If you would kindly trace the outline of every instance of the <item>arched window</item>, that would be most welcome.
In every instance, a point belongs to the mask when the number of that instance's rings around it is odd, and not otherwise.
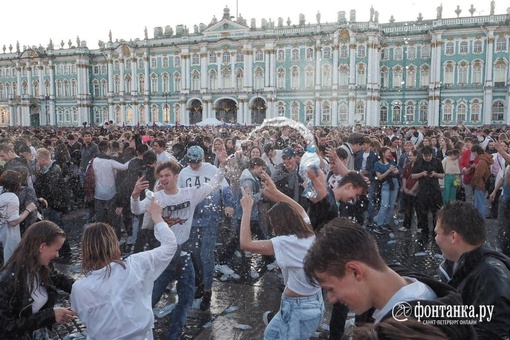
[[[504,119],[504,112],[505,110],[504,103],[500,101],[496,101],[498,102],[494,102],[492,106],[492,120],[495,121],[503,121]]]
[[[305,85],[307,89],[309,89],[313,88],[314,84],[314,70],[312,66],[308,66],[305,70]]]
[[[191,58],[192,64],[193,65],[199,65],[200,63],[200,55],[197,53],[193,53],[192,56],[192,60]]]
[[[151,107],[151,117],[153,122],[158,122],[160,121],[159,114],[159,110],[157,105],[155,104],[154,103]]]
[[[284,89],[285,87],[285,75],[286,71],[285,68],[281,67],[277,69],[277,88],[280,89]]]
[[[507,43],[506,39],[508,39],[505,37],[498,37],[496,40],[496,52],[506,52],[507,47]]]
[[[494,81],[496,86],[504,86],[506,80],[507,66],[505,62],[504,61],[501,61],[497,62],[494,68]]]
[[[356,78],[356,82],[357,86],[365,86],[366,84],[366,69],[364,64],[359,64],[357,68]]]
[[[426,103],[421,103],[420,107],[419,118],[420,122],[426,122],[428,119],[428,107]]]
[[[115,75],[114,78],[114,94],[118,94],[120,90],[120,77],[119,75]]]
[[[322,106],[322,110],[321,121],[322,124],[330,124],[331,120],[331,107],[329,102],[324,102]]]
[[[454,65],[452,62],[448,62],[445,66],[444,71],[444,84],[452,85],[454,82]]]
[[[144,93],[145,87],[145,78],[144,74],[139,74],[138,77],[138,92],[140,93]]]
[[[428,65],[423,65],[420,69],[420,86],[423,87],[427,87],[429,84],[429,75],[430,71]]]
[[[483,45],[481,40],[475,40],[473,44],[473,53],[475,54],[479,54],[483,52]]]
[[[482,82],[482,65],[481,61],[478,60],[473,63],[472,72],[472,84],[477,85],[481,84]]]
[[[447,100],[444,102],[443,109],[443,121],[447,122],[451,122],[452,120],[452,114],[453,110],[452,109],[452,105],[451,100]]]
[[[331,48],[329,47],[325,47],[322,51],[322,58],[325,59],[330,59],[331,57]]]
[[[180,67],[181,65],[181,57],[179,56],[174,56],[174,67]]]
[[[255,70],[254,75],[255,75],[254,80],[254,89],[263,89],[264,87],[264,73],[262,68],[261,67],[257,67]]]
[[[175,72],[174,75],[174,86],[175,92],[179,92],[181,89],[181,74],[179,72]]]
[[[293,66],[291,69],[291,89],[296,90],[294,89],[299,89],[299,69],[297,66]]]
[[[209,63],[217,63],[217,57],[215,52],[210,52],[209,55]]]
[[[307,102],[305,105],[305,120],[306,122],[313,121],[313,119],[314,107],[312,102]]]
[[[461,41],[459,47],[459,52],[461,55],[465,55],[468,54],[469,49],[468,46],[468,42],[466,41]]]
[[[381,106],[380,111],[380,123],[386,123],[388,120],[388,110],[386,106]]]
[[[231,57],[231,56],[230,52],[226,51],[228,52],[224,52],[222,58],[222,62],[225,63],[230,63]]]
[[[131,76],[129,75],[125,75],[124,82],[125,85],[124,92],[129,93],[130,93],[132,88],[131,85]]]
[[[406,83],[406,87],[409,88],[414,88],[416,85],[416,69],[414,66],[410,66],[407,68]]]
[[[466,121],[467,112],[467,108],[465,104],[463,103],[459,103],[457,107],[457,121]]]
[[[348,118],[348,107],[346,103],[341,103],[338,108],[338,122],[342,124],[344,124],[347,122]]]
[[[150,81],[151,87],[151,92],[152,94],[156,94],[158,91],[158,76],[155,74],[151,74],[151,83]]]
[[[140,124],[147,124],[148,122],[148,120],[146,116],[146,112],[145,107],[144,105],[140,105],[139,110],[139,120]]]
[[[361,101],[359,101],[356,105],[355,109],[356,113],[355,118],[356,116],[356,121],[360,122],[361,123],[365,121],[365,106],[363,102]]]
[[[312,48],[307,48],[306,51],[306,59],[310,61],[314,59],[314,49]]]
[[[216,90],[217,88],[217,75],[216,70],[213,69],[209,71],[209,89],[212,90]]]
[[[464,61],[463,61],[459,64],[458,71],[458,84],[461,85],[466,85],[468,82],[468,63]]]
[[[264,53],[261,49],[257,49],[255,53],[255,62],[260,62],[264,61]]]
[[[170,80],[169,74],[165,72],[165,73],[162,74],[162,92],[170,92],[170,85],[169,78]]]
[[[297,102],[293,102],[291,105],[291,119],[297,122],[298,120],[299,122],[299,104]]]
[[[380,73],[381,88],[386,88],[388,85],[388,68],[386,67],[382,67]]]
[[[243,84],[244,72],[242,68],[238,68],[236,72],[236,87],[237,89],[241,89],[243,88]]]
[[[277,61],[281,61],[279,62],[285,61],[285,51],[281,49],[280,48],[277,52]]]
[[[346,65],[342,65],[340,66],[339,79],[339,86],[348,86],[349,82],[349,67]]]
[[[407,49],[407,59],[412,60],[416,59],[416,47],[412,46],[409,46]]]
[[[393,70],[393,86],[394,88],[398,88],[402,87],[402,69],[400,66],[396,66]]]
[[[322,71],[322,86],[325,88],[330,88],[331,86],[331,66],[329,65],[324,65]]]
[[[392,121],[395,123],[399,123],[401,120],[401,107],[398,103],[397,105],[394,105],[392,109]]]
[[[431,48],[430,50],[430,45],[423,45],[421,48],[421,58],[424,59],[428,59],[430,58]]]
[[[364,58],[366,55],[366,48],[364,44],[361,44],[357,46],[357,57],[360,58]]]
[[[191,89],[192,91],[196,91],[200,90],[200,73],[198,70],[194,70],[192,73],[192,80]]]
[[[446,43],[445,50],[445,54],[449,56],[453,55],[454,53],[454,42],[450,41]]]
[[[348,58],[349,54],[349,49],[347,45],[341,45],[340,50],[340,58],[344,59]]]
[[[297,48],[293,48],[292,51],[292,58],[291,56],[292,61],[298,61],[299,59],[299,49]]]
[[[414,122],[415,118],[415,107],[413,102],[409,101],[406,105],[406,122]]]
[[[121,109],[119,105],[117,105],[114,110],[117,123],[118,122],[123,122]]]
[[[472,101],[472,103],[470,113],[470,121],[473,122],[478,122],[480,121],[480,117],[481,107],[479,102],[480,101],[476,99]]]
[[[223,68],[222,71],[222,77],[223,87],[224,89],[228,89],[232,87],[231,76],[231,72],[230,68]]]
[[[395,47],[393,51],[394,55],[393,54],[393,59],[398,61],[403,59],[403,51],[402,47]]]
[[[277,108],[278,112],[278,116],[281,117],[285,117],[285,103],[281,102],[279,102]]]

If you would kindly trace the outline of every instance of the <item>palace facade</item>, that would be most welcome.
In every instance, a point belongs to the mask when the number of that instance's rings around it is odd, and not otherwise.
[[[110,120],[125,125],[166,124],[194,124],[208,118],[215,118],[228,123],[259,124],[266,118],[284,116],[303,123],[311,121],[316,125],[417,125],[444,126],[462,123],[469,125],[510,124],[510,14],[495,15],[493,4],[489,16],[474,16],[474,9],[469,10],[471,17],[460,17],[459,8],[456,18],[442,19],[442,7],[438,8],[436,20],[426,20],[419,15],[416,21],[379,23],[378,13],[371,10],[369,22],[356,22],[356,11],[350,11],[348,20],[344,11],[338,12],[337,23],[321,23],[319,12],[314,23],[308,23],[302,14],[297,23],[281,18],[274,22],[263,19],[259,27],[253,18],[249,23],[240,16],[234,20],[226,7],[221,20],[214,18],[209,25],[195,25],[192,30],[180,25],[154,28],[153,38],[149,38],[146,29],[144,39],[113,41],[111,31],[107,42],[99,41],[99,49],[89,49],[85,41],[68,42],[55,46],[51,40],[47,47],[26,46],[4,47],[0,59],[0,126],[80,126],[85,122],[96,126]]]

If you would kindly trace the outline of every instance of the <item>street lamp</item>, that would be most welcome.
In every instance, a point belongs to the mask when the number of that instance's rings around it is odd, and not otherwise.
[[[169,113],[168,102],[168,97],[171,96],[171,93],[166,91],[162,93],[162,97],[163,95],[165,98],[164,116],[163,119],[164,121],[168,116],[168,121],[164,123],[169,123],[170,121]]]
[[[47,94],[44,98],[45,102],[45,109],[46,121],[46,125],[48,126],[50,122],[49,119],[48,102],[50,98]]]

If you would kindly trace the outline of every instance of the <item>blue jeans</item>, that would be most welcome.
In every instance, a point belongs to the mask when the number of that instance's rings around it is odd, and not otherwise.
[[[204,285],[204,289],[209,290],[212,288],[214,273],[215,257],[214,252],[216,243],[217,231],[217,226],[200,227],[192,226],[189,241],[187,242],[189,245],[189,250],[195,254],[195,258],[202,274],[202,278]]]
[[[48,208],[44,210],[44,218],[56,224],[67,233],[71,232],[70,231],[64,224],[64,223],[61,217],[62,216],[62,212],[57,211],[51,208]]]
[[[264,340],[277,339],[309,339],[315,332],[323,318],[324,310],[324,304],[321,290],[317,294],[307,297],[290,297],[282,294],[280,309],[268,325],[264,333]]]
[[[394,185],[394,189],[390,191],[390,186],[388,182],[383,182],[381,190],[381,206],[377,218],[377,227],[387,226],[390,225],[392,215],[395,204],[397,198],[399,187],[397,179],[393,179]]]
[[[172,319],[167,337],[167,340],[176,340],[181,338],[182,331],[187,319],[187,316],[192,306],[195,292],[195,273],[190,255],[180,256],[180,248],[172,260],[172,261],[154,283],[152,295],[152,307],[156,305],[170,282],[177,279],[177,287],[178,302],[172,313]]]
[[[474,188],[474,205],[475,209],[479,212],[484,219],[486,218],[485,204],[486,198],[486,191],[487,190],[483,189]]]

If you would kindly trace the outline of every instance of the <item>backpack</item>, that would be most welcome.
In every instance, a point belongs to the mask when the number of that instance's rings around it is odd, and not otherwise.
[[[89,161],[85,174],[84,185],[84,192],[86,197],[90,199],[94,198],[95,190],[95,174],[94,170],[93,165],[94,158]]]

